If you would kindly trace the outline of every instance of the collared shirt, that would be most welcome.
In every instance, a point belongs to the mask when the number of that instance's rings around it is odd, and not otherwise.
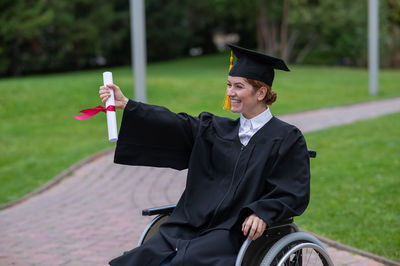
[[[239,138],[242,144],[245,146],[247,145],[253,135],[272,118],[272,115],[269,108],[266,109],[266,110],[255,117],[251,119],[246,119],[242,114],[240,118]]]

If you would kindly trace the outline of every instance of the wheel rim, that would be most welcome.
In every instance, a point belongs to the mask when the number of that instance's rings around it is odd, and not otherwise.
[[[279,260],[278,266],[323,266],[334,265],[328,256],[327,258],[323,249],[319,245],[312,243],[302,243],[297,245],[296,245],[288,251],[284,253],[286,254]]]

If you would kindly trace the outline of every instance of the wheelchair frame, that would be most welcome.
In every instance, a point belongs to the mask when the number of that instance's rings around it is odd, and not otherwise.
[[[314,236],[308,233],[300,232],[292,218],[270,225],[261,237],[254,241],[246,239],[242,245],[237,256],[235,266],[268,266],[272,265],[285,266],[296,266],[309,265],[308,263],[317,260],[315,265],[334,266],[328,252],[322,243]],[[158,215],[147,225],[138,242],[138,246],[140,246],[158,232],[160,225],[165,222],[173,211],[176,205],[167,205],[143,210],[141,215],[146,216]],[[312,150],[308,150],[309,155],[312,159],[316,157],[316,151]]]

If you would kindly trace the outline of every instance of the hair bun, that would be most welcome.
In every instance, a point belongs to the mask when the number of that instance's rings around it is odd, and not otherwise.
[[[266,103],[267,105],[271,105],[276,101],[277,97],[277,93],[273,91],[270,91],[270,94],[269,92],[267,96]]]

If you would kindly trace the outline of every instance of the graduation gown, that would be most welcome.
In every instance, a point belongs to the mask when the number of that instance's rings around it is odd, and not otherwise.
[[[174,211],[165,224],[160,227],[160,232],[143,245],[128,252],[110,262],[111,265],[135,265],[158,266],[166,258],[174,254],[171,266],[180,265],[196,266],[205,265],[234,265],[237,254],[245,238],[241,231],[241,225],[246,217],[254,213],[269,225],[287,218],[300,215],[307,207],[309,200],[309,159],[305,140],[298,128],[274,117],[254,134],[247,145],[243,147],[238,136],[240,121],[213,115],[204,111],[197,118],[184,113],[176,114],[163,107],[140,103],[130,100],[125,108],[114,159],[115,163],[131,165],[166,167],[180,170],[188,168],[186,187]]]

